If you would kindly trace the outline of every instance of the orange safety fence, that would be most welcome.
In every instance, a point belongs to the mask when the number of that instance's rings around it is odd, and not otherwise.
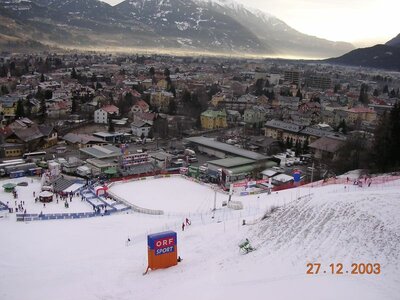
[[[363,185],[371,183],[372,184],[380,184],[391,183],[397,180],[400,180],[400,175],[386,175],[382,176],[378,176],[372,177],[366,176],[368,177],[362,176],[357,179],[353,179],[349,177],[349,181],[347,178],[330,178],[313,182],[302,181],[298,183],[291,182],[274,187],[271,191],[279,191],[298,187],[302,186],[303,187],[320,187],[328,185],[339,184],[358,185],[358,182],[361,182]]]
[[[277,186],[274,186],[272,189],[272,191],[279,191],[294,188],[306,185],[309,182],[303,181],[297,183],[291,182]]]
[[[382,184],[395,181],[400,180],[400,176],[398,175],[385,175],[383,176],[374,176],[376,177],[362,176],[358,179],[350,178],[349,176],[349,179],[345,178],[330,178],[309,183],[304,186],[309,187],[316,187],[335,184],[343,184],[356,185],[360,182],[363,184],[367,184],[370,182],[373,184]]]

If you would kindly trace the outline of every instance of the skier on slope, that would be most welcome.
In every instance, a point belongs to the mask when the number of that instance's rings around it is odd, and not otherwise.
[[[185,227],[185,223],[183,221],[182,226],[182,231],[184,231]]]

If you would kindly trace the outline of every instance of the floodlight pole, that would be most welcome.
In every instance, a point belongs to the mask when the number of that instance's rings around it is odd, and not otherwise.
[[[233,183],[230,184],[229,195],[228,202],[232,201],[231,200],[232,195],[233,191]]]
[[[213,211],[217,210],[216,209],[216,190],[213,192],[215,192],[214,197],[214,206]]]
[[[213,215],[212,218],[213,220],[215,216],[216,206],[216,190],[213,192],[215,192],[214,197],[214,207],[212,211],[213,211]]]
[[[313,161],[311,173],[311,184],[313,182],[314,174],[314,161]]]

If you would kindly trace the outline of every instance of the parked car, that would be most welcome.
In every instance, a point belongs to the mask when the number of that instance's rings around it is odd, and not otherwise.
[[[198,161],[197,157],[190,157],[189,156],[188,161],[192,163],[194,162],[198,162]]]
[[[185,149],[184,152],[185,155],[189,155],[194,156],[196,154],[194,150],[189,149]]]

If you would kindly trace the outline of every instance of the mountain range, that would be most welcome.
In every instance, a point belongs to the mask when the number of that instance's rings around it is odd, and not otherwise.
[[[254,54],[276,56],[288,56],[310,58],[330,57],[344,54],[354,48],[350,43],[334,42],[300,33],[276,17],[255,9],[251,9],[230,0],[127,0],[115,6],[96,0],[0,0],[0,47],[9,48],[25,45],[36,47],[40,45],[64,47],[103,49],[108,48],[163,50],[168,51],[178,50],[196,52],[211,52],[223,54]]]
[[[391,46],[400,47],[400,34],[397,35],[397,36],[387,42],[386,45]]]
[[[366,67],[391,70],[400,71],[400,33],[398,36],[392,39],[385,44],[379,44],[371,47],[356,49],[339,57],[335,58],[327,59],[326,62],[336,64],[340,64],[345,65]]]

